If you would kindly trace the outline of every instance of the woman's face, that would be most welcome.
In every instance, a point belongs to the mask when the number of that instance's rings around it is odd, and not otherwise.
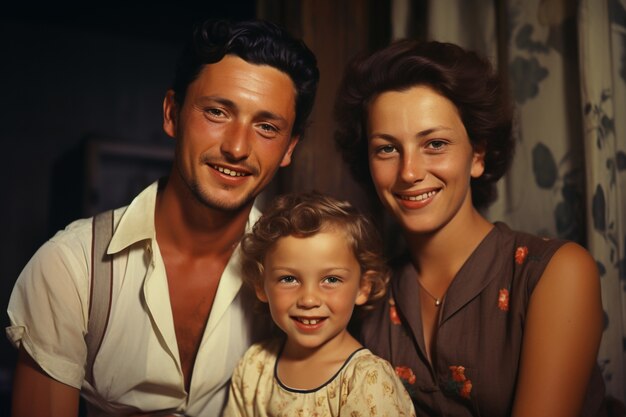
[[[368,119],[368,152],[371,175],[379,197],[388,210],[395,216],[405,230],[411,233],[429,233],[438,231],[453,221],[459,221],[474,210],[471,201],[470,179],[482,175],[484,168],[483,154],[473,150],[457,108],[452,102],[429,87],[420,85],[401,92],[391,91],[380,94],[370,105]]]

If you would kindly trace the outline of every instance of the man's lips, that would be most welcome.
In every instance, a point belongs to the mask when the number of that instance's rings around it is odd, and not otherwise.
[[[233,177],[241,177],[246,176],[251,174],[243,171],[239,171],[232,168],[229,168],[218,165],[212,165],[213,169],[214,169],[223,174],[226,175]]]

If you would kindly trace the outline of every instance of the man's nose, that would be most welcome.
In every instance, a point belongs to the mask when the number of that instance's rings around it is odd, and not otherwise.
[[[220,147],[222,154],[225,155],[228,160],[234,162],[244,160],[250,155],[250,131],[244,123],[233,123],[231,127],[226,131]]]

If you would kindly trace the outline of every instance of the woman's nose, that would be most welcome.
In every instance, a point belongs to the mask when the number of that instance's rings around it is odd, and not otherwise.
[[[426,172],[425,168],[425,164],[423,159],[419,152],[406,152],[402,157],[400,169],[400,176],[402,180],[407,183],[414,183],[423,180]]]

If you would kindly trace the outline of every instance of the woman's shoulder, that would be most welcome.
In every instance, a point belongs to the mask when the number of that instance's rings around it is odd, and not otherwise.
[[[580,245],[571,241],[556,238],[539,236],[521,231],[512,230],[503,223],[495,223],[504,241],[510,242],[501,246],[501,254],[510,256],[518,275],[528,276],[531,289],[540,281],[546,280],[559,281],[558,286],[570,285],[577,281],[595,281],[597,277],[596,263],[590,253]]]
[[[511,229],[507,224],[500,222],[495,222],[494,225],[496,230],[498,245],[503,246],[512,246],[514,249],[521,248],[518,257],[522,255],[525,247],[529,252],[531,248],[536,256],[543,255],[551,256],[557,250],[569,241],[548,236],[542,236],[530,233],[524,231]]]

